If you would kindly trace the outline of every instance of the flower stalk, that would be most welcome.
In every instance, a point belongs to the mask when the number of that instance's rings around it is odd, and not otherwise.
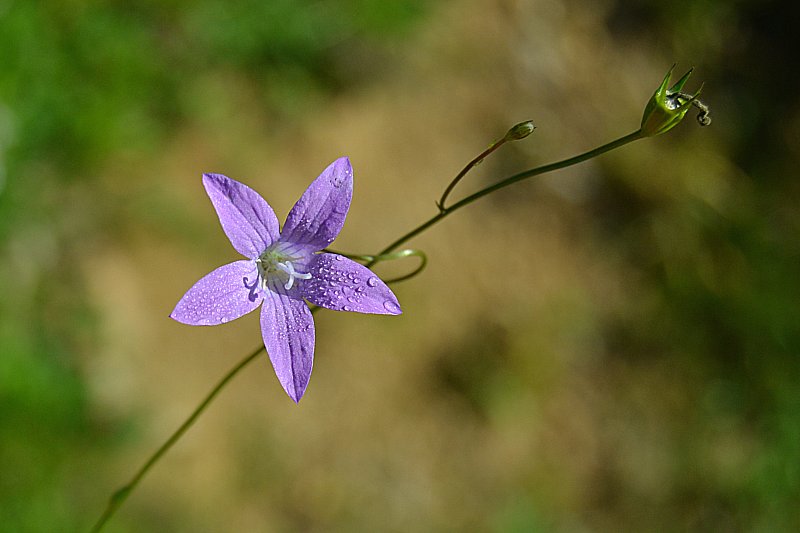
[[[494,142],[485,150],[468,163],[456,176],[448,185],[436,205],[441,212],[446,211],[445,202],[452,191],[455,187],[467,173],[483,161],[487,157],[507,142],[524,139],[534,131],[535,127],[532,121],[528,120],[517,124],[508,130],[504,137]]]
[[[99,533],[108,521],[116,512],[119,507],[124,503],[146,474],[158,461],[188,430],[229,382],[242,370],[252,362],[264,349],[263,344],[236,364],[233,368],[229,370],[181,425],[151,456],[140,468],[128,483],[112,494],[103,513],[91,530],[91,533]]]

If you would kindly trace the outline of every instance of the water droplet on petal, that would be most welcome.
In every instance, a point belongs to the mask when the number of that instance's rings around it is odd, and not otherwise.
[[[390,313],[395,314],[399,314],[402,312],[399,306],[395,303],[392,301],[388,300],[386,301],[385,301],[383,305],[386,310]]]
[[[342,261],[344,259],[343,256],[337,255],[335,257],[337,261]]]
[[[351,311],[351,308],[349,306],[345,305],[342,309],[345,311]]]
[[[378,285],[379,281],[379,279],[375,277],[369,277],[367,281],[367,285],[368,285],[371,287],[375,287]]]

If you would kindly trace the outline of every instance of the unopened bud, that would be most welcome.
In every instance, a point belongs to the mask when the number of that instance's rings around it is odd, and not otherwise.
[[[509,141],[519,140],[524,138],[531,134],[534,131],[535,127],[532,121],[528,120],[517,124],[510,129],[508,131],[504,136],[504,140]]]

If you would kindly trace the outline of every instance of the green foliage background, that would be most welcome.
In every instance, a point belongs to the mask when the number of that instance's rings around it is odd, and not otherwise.
[[[563,295],[544,317],[531,310],[465,314],[456,335],[420,356],[431,405],[454,402],[452,428],[428,429],[432,436],[469,427],[502,440],[502,423],[526,425],[518,409],[533,394],[541,406],[554,390],[545,377],[559,352],[546,348],[550,334],[590,330],[600,355],[580,367],[603,407],[594,413],[624,430],[633,419],[651,429],[618,435],[624,450],[587,475],[586,495],[576,500],[559,494],[559,459],[497,484],[497,490],[473,511],[447,507],[421,516],[418,531],[458,528],[505,531],[642,530],[796,531],[800,526],[800,217],[797,206],[800,128],[797,69],[789,68],[797,41],[795,4],[782,2],[691,2],[611,1],[600,6],[577,0],[566,3],[568,12],[597,9],[596,23],[609,37],[612,58],[643,48],[661,73],[674,59],[694,64],[715,122],[708,130],[689,132],[692,124],[597,163],[600,185],[581,205],[568,205],[541,188],[542,204],[506,199],[493,204],[499,211],[560,210],[577,239],[631,276],[624,306],[607,314],[579,292]],[[420,75],[401,83],[444,85],[457,94],[459,78],[430,74],[461,64],[470,77],[480,78],[487,63],[514,64],[507,56],[479,57],[481,34],[463,37],[447,17],[484,12],[502,22],[514,2],[353,1],[176,1],[0,3],[0,477],[0,531],[81,531],[98,515],[110,490],[145,457],[139,448],[121,468],[114,462],[140,439],[148,418],[106,408],[87,384],[105,341],[104,317],[90,294],[86,258],[114,245],[134,247],[143,231],[196,258],[218,251],[221,240],[208,235],[209,214],[182,204],[182,181],[152,174],[184,131],[207,132],[209,141],[231,149],[217,161],[232,164],[252,141],[229,118],[242,98],[261,113],[255,120],[265,154],[275,154],[281,141],[307,131],[337,136],[337,127],[317,128],[315,114],[397,81],[393,69]],[[280,522],[259,521],[253,529],[402,530],[356,500],[303,507],[302,496],[287,494]],[[605,141],[632,121],[649,94],[627,98],[627,87],[611,88],[619,62],[598,83],[605,109],[596,116],[570,115],[569,92],[547,112],[566,123],[604,122],[584,137],[574,132],[560,139],[576,151]],[[478,94],[474,101],[485,120],[453,125],[468,135],[452,134],[464,163],[503,128],[538,112]],[[109,531],[201,530],[189,507],[144,500],[116,519]],[[636,490],[623,473],[647,465],[651,450],[670,456],[670,481],[662,491]],[[685,193],[721,164],[729,192],[723,209]],[[286,450],[254,464],[275,477],[251,488],[271,495],[288,481]],[[537,163],[519,149],[495,156],[489,169],[502,175]],[[242,457],[259,456],[282,441],[264,433],[240,442]],[[453,139],[433,125],[416,130],[398,124],[398,132],[427,131],[432,154]],[[431,55],[417,35],[440,35],[448,43],[441,56]],[[304,151],[300,142],[299,157],[320,169],[330,160]],[[385,134],[386,167],[399,165]],[[370,112],[380,116],[388,99],[377,98]],[[402,296],[409,301],[419,297],[411,281]],[[476,483],[493,469],[475,464]],[[408,62],[433,64],[432,69],[408,70]],[[448,252],[440,247],[428,250],[433,262]],[[545,3],[521,2],[535,14]],[[295,409],[276,399],[270,410]],[[522,49],[510,31],[508,50]],[[418,173],[430,154],[408,168]],[[655,89],[660,77],[638,81]],[[532,95],[549,81],[537,79]],[[391,498],[379,486],[378,501]],[[521,291],[538,291],[532,280]],[[566,79],[590,75],[574,70]],[[461,486],[452,498],[471,493]],[[638,438],[658,440],[647,448]],[[646,77],[627,71],[626,80]]]

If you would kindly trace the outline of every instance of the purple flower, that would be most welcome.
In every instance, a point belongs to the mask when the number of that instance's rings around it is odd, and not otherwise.
[[[396,315],[402,312],[393,292],[366,267],[340,255],[318,252],[332,243],[341,230],[351,202],[353,185],[353,172],[348,158],[343,157],[333,162],[308,188],[291,210],[281,232],[274,211],[263,198],[247,186],[220,174],[204,174],[203,183],[217,213],[223,229],[235,249],[249,259],[236,261],[220,267],[205,276],[186,292],[171,314],[171,318],[188,325],[219,325],[243,316],[261,306],[261,326],[263,340],[278,379],[289,396],[296,402],[303,396],[312,370],[315,335],[313,316],[306,302],[334,310]]]

